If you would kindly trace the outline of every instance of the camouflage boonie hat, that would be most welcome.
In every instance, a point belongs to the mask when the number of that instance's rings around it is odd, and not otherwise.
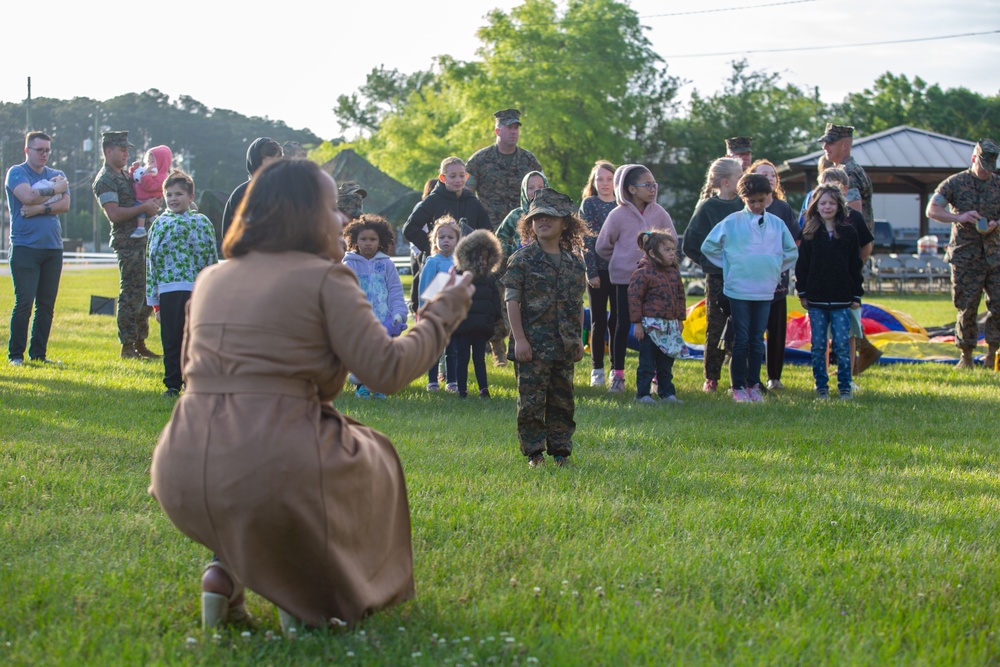
[[[536,191],[525,218],[530,219],[539,215],[548,215],[556,217],[564,217],[572,215],[574,212],[573,202],[569,196],[558,192],[550,188],[543,188]]]
[[[512,108],[495,112],[494,114],[496,125],[501,125],[508,126],[518,124],[518,125],[522,124],[520,118],[521,111]]]
[[[136,146],[128,141],[128,131],[110,131],[102,133],[102,147],[116,146],[129,147],[134,147]]]
[[[995,169],[997,160],[1000,155],[1000,146],[992,140],[987,138],[979,139],[974,150],[974,155],[980,156],[981,161],[985,162],[988,169]]]
[[[828,123],[826,126],[825,134],[816,141],[821,143],[834,142],[846,137],[853,137],[854,130],[854,126],[838,125]]]
[[[746,136],[738,136],[725,139],[727,154],[733,155],[752,152],[752,137]]]

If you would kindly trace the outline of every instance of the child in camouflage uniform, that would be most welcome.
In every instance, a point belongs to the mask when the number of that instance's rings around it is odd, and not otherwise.
[[[181,351],[186,317],[186,305],[190,297],[196,277],[202,269],[218,262],[214,227],[207,217],[190,209],[194,196],[194,182],[189,175],[179,170],[171,173],[162,184],[167,210],[156,218],[147,239],[146,272],[147,304],[153,307],[156,318],[160,323],[163,351],[165,397],[177,397],[182,387]]]
[[[512,346],[507,357],[518,362],[518,406],[517,425],[521,452],[528,458],[531,468],[543,463],[546,450],[561,466],[572,452],[572,437],[575,430],[573,373],[575,363],[583,358],[583,296],[586,285],[586,268],[582,255],[583,241],[588,232],[584,223],[574,215],[571,198],[552,189],[539,189],[519,226],[520,238],[529,243],[510,258],[507,272],[502,278],[512,334]]]

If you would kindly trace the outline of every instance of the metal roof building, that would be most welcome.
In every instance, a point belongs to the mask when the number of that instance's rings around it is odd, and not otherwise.
[[[975,142],[948,136],[907,126],[899,126],[874,134],[854,139],[850,154],[865,170],[872,182],[874,194],[917,194],[920,199],[920,234],[927,234],[928,222],[924,214],[929,196],[941,181],[951,175],[970,167]],[[824,152],[820,150],[787,160],[777,169],[785,191],[806,191],[814,187],[818,173],[817,162]]]

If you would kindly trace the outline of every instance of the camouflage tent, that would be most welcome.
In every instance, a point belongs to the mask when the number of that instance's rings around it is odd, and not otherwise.
[[[364,203],[364,212],[381,215],[392,225],[398,228],[403,224],[421,197],[421,193],[408,187],[387,175],[351,149],[345,149],[321,167],[339,183],[346,180],[356,181],[368,192]]]

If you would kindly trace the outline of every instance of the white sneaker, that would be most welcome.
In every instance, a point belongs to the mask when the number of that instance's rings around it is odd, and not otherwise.
[[[674,395],[670,395],[661,399],[662,404],[681,404],[684,402],[680,399],[679,399]]]
[[[856,382],[852,380],[851,383],[851,392],[852,394],[857,393],[861,391],[861,388]]]
[[[625,389],[625,382],[624,378],[615,375],[612,378],[608,391],[610,393],[623,393]]]
[[[130,234],[130,238],[142,238],[147,236],[147,230],[143,227],[138,227]]]
[[[785,388],[781,381],[776,379],[772,379],[767,381],[767,390],[770,391],[781,390]]]
[[[591,373],[590,386],[593,387],[601,387],[605,385],[605,373],[603,369],[593,369]]]
[[[656,402],[649,394],[644,396],[635,398],[635,402],[647,404],[652,404]]]

